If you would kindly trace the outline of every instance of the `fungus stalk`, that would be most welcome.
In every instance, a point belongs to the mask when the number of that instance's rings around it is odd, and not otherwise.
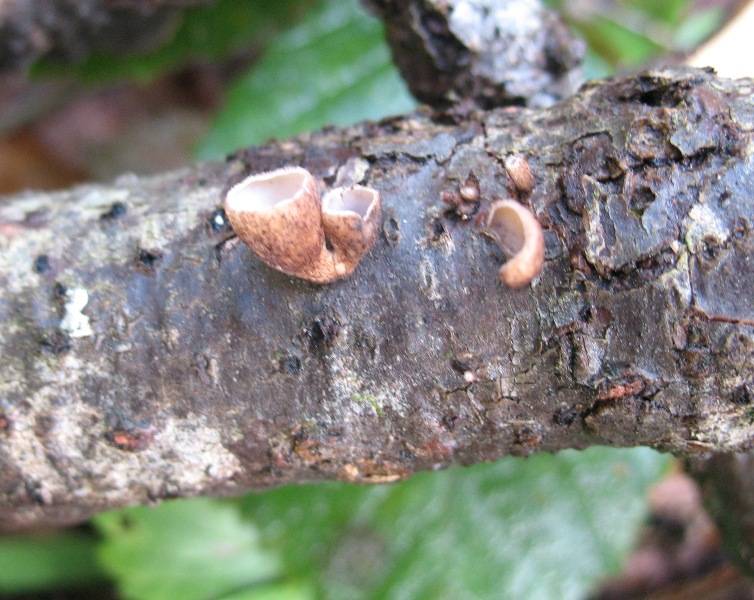
[[[225,198],[225,210],[234,231],[245,244],[267,265],[286,274],[317,283],[327,283],[350,275],[375,242],[381,217],[380,196],[375,189],[357,185],[336,188],[326,193],[324,199],[320,199],[317,182],[306,169],[295,167],[250,176],[232,188]]]
[[[504,284],[511,288],[519,288],[528,284],[541,272],[544,261],[544,238],[541,226],[531,211],[514,200],[501,200],[492,204],[487,223],[488,230],[502,249],[512,257],[499,269],[499,277]]]

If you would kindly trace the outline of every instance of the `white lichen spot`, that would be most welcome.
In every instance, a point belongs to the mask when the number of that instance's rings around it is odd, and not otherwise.
[[[99,186],[92,186],[89,190],[81,196],[80,208],[91,211],[92,215],[99,217],[100,213],[115,202],[124,202],[128,200],[129,196],[129,192],[125,189],[113,188],[103,188]]]
[[[358,359],[352,352],[353,344],[350,330],[346,327],[341,331],[338,344],[331,349],[330,358],[327,364],[330,382],[328,402],[324,404],[322,412],[316,415],[317,420],[328,422],[344,422],[348,423],[366,418],[380,418],[388,411],[402,416],[407,414],[406,391],[402,382],[388,372],[382,377],[372,379],[364,377],[363,368]]]
[[[83,314],[82,311],[88,303],[89,298],[88,293],[84,288],[73,288],[66,291],[66,301],[64,307],[64,316],[60,324],[60,329],[73,338],[79,338],[91,336],[94,333],[90,325],[89,317]]]
[[[495,75],[504,65],[517,64],[526,64],[531,62],[531,38],[536,40],[542,31],[542,8],[537,0],[522,0],[515,2],[501,2],[497,0],[460,0],[454,2],[448,20],[451,33],[465,45],[479,54],[477,67],[482,75]],[[532,70],[525,69],[526,76],[532,79]]]
[[[584,252],[588,262],[594,265],[599,264],[602,262],[600,257],[609,253],[607,245],[605,232],[601,221],[599,217],[600,213],[598,200],[590,204],[585,220],[585,231],[587,243]]]
[[[708,241],[714,241],[715,243],[722,244],[726,242],[730,233],[728,229],[715,212],[707,204],[697,204],[690,210],[687,221],[687,228],[685,238],[686,245],[693,254],[698,253]]]
[[[692,291],[689,267],[689,257],[687,251],[682,251],[679,256],[675,268],[663,274],[660,278],[663,286],[675,290],[678,299],[683,302],[685,306],[690,306],[692,302]]]
[[[171,466],[171,479],[181,490],[200,491],[212,481],[228,481],[241,471],[241,465],[237,457],[224,446],[219,428],[213,426],[198,415],[191,415],[185,419],[168,419],[155,439],[153,447],[142,454],[141,461],[155,461],[158,457],[173,453],[178,457]]]
[[[420,286],[427,298],[436,304],[443,298],[439,291],[439,285],[436,271],[434,266],[430,260],[425,255],[422,259],[419,265],[419,280]]]

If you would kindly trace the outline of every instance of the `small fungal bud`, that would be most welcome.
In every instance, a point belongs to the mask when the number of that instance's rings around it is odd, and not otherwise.
[[[511,258],[500,268],[499,277],[504,284],[511,288],[520,288],[530,283],[541,271],[544,260],[544,238],[541,226],[531,211],[519,203],[512,200],[501,200],[492,204],[487,221],[487,228],[498,244]]]
[[[286,274],[317,283],[326,283],[346,276],[353,272],[362,257],[374,244],[381,216],[379,192],[363,186],[353,186],[331,190],[321,202],[316,180],[306,169],[295,167],[250,176],[232,188],[226,196],[224,208],[235,234],[267,265]]]
[[[462,199],[467,202],[477,202],[480,197],[480,191],[479,182],[476,176],[471,172],[464,183],[459,187],[459,192]]]
[[[534,189],[535,181],[526,158],[521,155],[511,155],[505,158],[504,165],[507,172],[513,182],[515,187],[520,193],[527,194]]]

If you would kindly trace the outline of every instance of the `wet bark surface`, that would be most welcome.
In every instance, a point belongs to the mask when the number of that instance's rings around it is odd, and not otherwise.
[[[198,494],[228,494],[285,483],[332,479],[371,483],[396,481],[420,470],[597,444],[650,446],[684,455],[749,449],[754,438],[754,300],[754,196],[751,192],[754,115],[754,82],[725,81],[698,70],[665,70],[589,85],[574,97],[548,110],[505,108],[485,112],[421,114],[324,132],[239,152],[225,161],[149,178],[124,176],[109,185],[85,186],[60,193],[31,193],[0,201],[0,528],[13,529],[48,523],[71,523],[109,507]],[[324,287],[295,280],[264,266],[234,237],[220,208],[225,190],[244,176],[286,165],[303,165],[327,183],[350,178],[381,190],[383,202],[382,236],[350,278]],[[512,196],[530,207],[546,230],[547,257],[542,275],[527,289],[512,291],[501,286],[496,273],[505,256],[485,234],[483,224],[491,201]],[[513,155],[525,157],[536,182],[530,195],[517,189],[504,164]],[[478,179],[481,193],[478,203],[447,204],[471,173]]]

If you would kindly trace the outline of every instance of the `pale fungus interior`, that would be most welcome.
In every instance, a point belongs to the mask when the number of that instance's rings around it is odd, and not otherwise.
[[[329,212],[352,212],[358,214],[363,220],[367,216],[377,194],[375,190],[357,185],[356,187],[334,190],[327,194],[323,200],[324,208]]]
[[[280,203],[295,197],[304,190],[308,173],[302,168],[280,170],[249,177],[230,190],[227,197],[228,206],[231,210],[242,211],[249,211],[269,209]]]
[[[526,234],[523,222],[515,209],[509,206],[497,206],[489,217],[488,228],[495,237],[498,243],[505,252],[511,255],[515,255],[524,245]]]

